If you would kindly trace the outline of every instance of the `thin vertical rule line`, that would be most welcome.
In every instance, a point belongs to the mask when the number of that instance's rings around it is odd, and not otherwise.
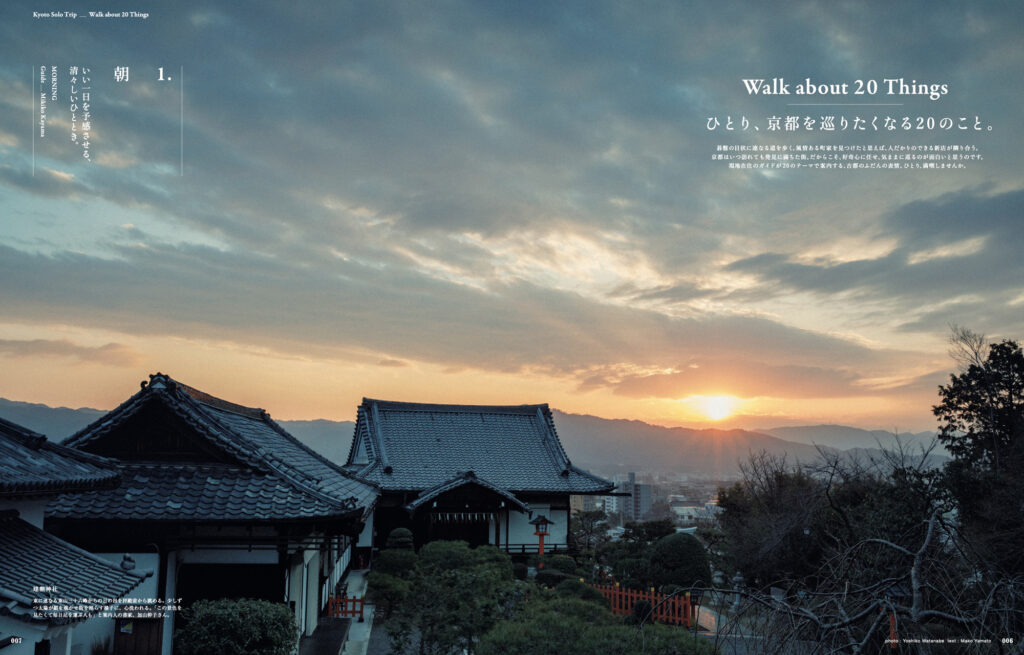
[[[184,171],[183,164],[184,160],[183,151],[183,134],[184,130],[183,125],[183,109],[184,105],[183,76],[183,65],[181,65],[179,73],[180,95],[180,176],[183,177]]]
[[[35,133],[37,128],[36,125],[36,102],[35,98],[36,94],[35,85],[36,70],[34,65],[32,68],[32,119],[31,123],[32,151],[31,175],[34,177],[35,169]]]

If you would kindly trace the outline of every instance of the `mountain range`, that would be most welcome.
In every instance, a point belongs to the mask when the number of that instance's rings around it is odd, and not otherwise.
[[[669,428],[635,420],[611,419],[555,411],[554,418],[560,439],[575,464],[606,474],[629,471],[671,472],[712,477],[736,475],[740,463],[752,454],[764,451],[773,455],[785,455],[790,462],[811,462],[819,457],[819,447],[828,451],[846,451],[868,456],[877,455],[880,447],[893,448],[898,436],[886,431],[871,431],[840,425],[797,426],[762,430]],[[59,441],[79,430],[104,414],[103,410],[88,408],[75,409],[0,399],[0,416]],[[345,462],[354,429],[353,421],[307,420],[279,421],[281,425],[299,439],[333,461]],[[899,434],[899,443],[913,450],[930,442],[933,433]],[[936,458],[941,461],[941,451],[937,451]]]

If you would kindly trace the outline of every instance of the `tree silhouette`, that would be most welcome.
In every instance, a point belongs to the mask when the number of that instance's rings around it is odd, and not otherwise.
[[[1012,576],[1024,574],[1024,556],[1020,547],[1024,540],[1024,508],[1020,501],[1024,493],[1024,353],[1016,342],[1007,340],[987,346],[982,336],[956,327],[953,336],[954,350],[961,362],[962,373],[951,375],[950,384],[940,387],[941,403],[932,409],[941,423],[939,438],[954,459],[946,467],[947,485],[956,502],[961,523],[989,564],[992,573]]]

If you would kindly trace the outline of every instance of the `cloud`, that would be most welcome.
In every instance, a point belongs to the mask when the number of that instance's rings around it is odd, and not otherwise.
[[[40,167],[34,174],[15,168],[8,164],[0,166],[0,182],[19,189],[50,198],[67,197],[89,192],[87,188],[75,179],[74,175],[61,171]]]
[[[826,8],[815,2],[788,2],[785,12],[755,3],[653,3],[640,11],[617,2],[486,4],[455,1],[436,8],[398,2],[258,4],[227,13],[190,1],[134,25],[4,21],[0,29],[0,133],[9,134],[0,179],[13,220],[0,228],[0,303],[23,321],[54,321],[139,333],[233,340],[288,352],[333,357],[359,350],[367,362],[439,362],[450,370],[531,371],[612,387],[627,397],[679,393],[713,382],[714,362],[744,392],[854,394],[869,381],[933,366],[937,354],[902,333],[919,330],[936,342],[949,320],[1004,334],[1024,328],[1013,301],[1022,294],[1019,116],[1024,8],[1016,5],[902,4],[887,15],[856,3]],[[763,174],[717,166],[709,158],[721,143],[810,143],[819,135],[715,134],[703,127],[711,114],[760,118],[787,110],[784,104],[746,95],[740,79],[755,76],[836,81],[897,76],[948,83],[952,92],[939,103],[910,98],[905,110],[982,114],[995,132],[974,137],[986,159],[955,173]],[[87,52],[97,71],[96,164],[88,166],[62,137],[38,144],[36,177],[31,176],[26,119],[32,99],[28,68],[42,61],[75,61]],[[158,84],[152,64],[184,76],[184,103],[177,83]],[[131,84],[116,86],[108,72],[125,62],[133,63]],[[47,224],[30,218],[44,200],[59,218]],[[708,364],[700,373],[672,368],[695,357]],[[929,142],[936,136],[900,135],[900,142]],[[866,135],[860,142],[892,142],[893,136]],[[184,176],[178,168],[184,123]]]
[[[824,362],[856,360],[863,369],[882,369],[915,359],[914,354],[866,347],[849,341],[792,328],[761,318],[727,315],[678,320],[653,311],[600,303],[570,292],[550,290],[524,283],[494,284],[485,291],[400,270],[381,269],[338,260],[330,267],[309,268],[300,263],[286,264],[254,254],[225,253],[209,248],[152,244],[146,248],[123,248],[118,259],[100,259],[79,254],[33,255],[0,246],[0,272],[9,283],[0,290],[0,301],[13,314],[30,321],[73,320],[76,324],[145,334],[170,334],[262,344],[289,352],[322,352],[350,347],[391,354],[391,359],[419,360],[480,369],[510,371],[534,370],[565,376],[588,368],[629,363],[642,367],[659,366],[687,355],[731,356],[772,364],[819,365]]]
[[[726,267],[728,271],[757,277],[759,289],[777,295],[796,291],[831,296],[846,294],[898,303],[903,314],[936,316],[936,305],[968,294],[978,299],[977,305],[987,305],[989,314],[1005,301],[1005,295],[1019,293],[1024,286],[1024,259],[1020,255],[1024,242],[1024,226],[1019,219],[1024,213],[1024,189],[987,194],[984,190],[962,190],[932,199],[907,203],[890,212],[883,218],[881,238],[896,238],[898,246],[883,256],[835,264],[797,262],[794,253],[767,252],[735,261]],[[1022,327],[1018,319],[1003,326]],[[950,315],[952,308],[948,306],[939,314]]]
[[[60,358],[85,363],[97,363],[109,366],[122,367],[136,367],[143,361],[141,355],[131,348],[122,344],[108,343],[101,346],[83,346],[66,339],[54,340],[8,340],[0,339],[0,354],[8,357],[29,358]]]

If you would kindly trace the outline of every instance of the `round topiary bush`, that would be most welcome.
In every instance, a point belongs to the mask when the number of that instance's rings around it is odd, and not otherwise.
[[[400,549],[385,549],[378,554],[373,564],[373,569],[379,572],[403,578],[407,578],[415,566],[418,559],[416,553],[412,550]]]
[[[515,578],[521,580],[526,580],[528,576],[528,566],[523,562],[515,562],[513,570]]]
[[[391,531],[386,539],[385,548],[390,549],[395,549],[414,550],[414,540],[412,531],[407,528],[398,527]]]
[[[558,554],[556,555],[546,556],[544,559],[546,568],[550,568],[558,570],[569,575],[575,575],[577,572],[577,566],[575,561],[571,556]]]
[[[627,622],[631,624],[639,624],[648,620],[653,608],[652,604],[648,601],[643,599],[637,601],[632,608],[632,614],[627,618]]]
[[[556,569],[545,568],[537,571],[537,574],[535,579],[537,583],[549,587],[554,587],[569,577],[563,572]]]
[[[660,538],[651,546],[649,575],[656,586],[672,584],[685,588],[707,586],[710,580],[710,568],[706,552],[698,540],[690,534],[679,533]]]
[[[263,600],[242,599],[238,600],[223,599],[214,601],[200,600],[182,613],[188,624],[174,633],[174,649],[176,655],[206,655],[210,653],[221,655],[292,655],[298,636],[298,630],[293,613],[286,605]]]
[[[474,555],[467,542],[463,541],[434,541],[422,546],[419,555],[422,566],[444,570],[455,570],[471,566],[475,560]]]
[[[576,598],[586,601],[595,601],[605,607],[610,605],[608,599],[596,589],[576,578],[568,578],[558,583],[555,589],[556,595],[563,598]]]
[[[558,584],[555,589],[556,595],[564,597],[580,597],[584,590],[589,587],[575,578],[568,578],[559,583]]]

